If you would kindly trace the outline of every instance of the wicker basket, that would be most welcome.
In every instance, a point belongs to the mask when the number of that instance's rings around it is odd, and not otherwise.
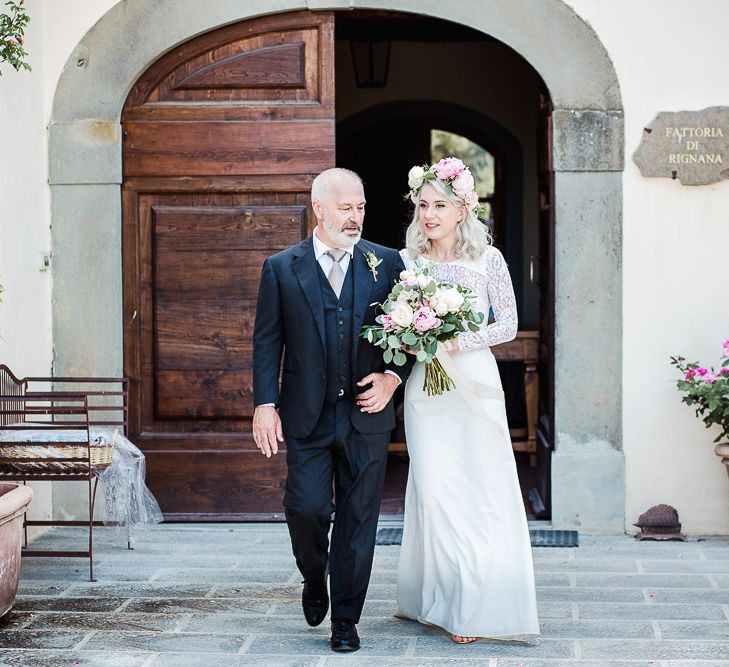
[[[72,461],[67,463],[56,459],[71,458],[85,458],[89,455],[86,442],[80,442],[76,445],[67,444],[62,446],[41,442],[36,442],[20,444],[7,442],[0,444],[0,466],[4,472],[19,472],[35,474],[88,474],[88,465],[83,461]],[[111,440],[98,443],[92,442],[90,449],[91,468],[98,471],[105,469],[111,464],[115,443]],[[47,458],[53,460],[45,461],[22,462],[22,459],[38,459]]]

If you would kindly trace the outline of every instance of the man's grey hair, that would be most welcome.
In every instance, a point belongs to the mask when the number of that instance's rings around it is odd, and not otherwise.
[[[324,171],[317,175],[312,183],[311,190],[311,197],[312,201],[325,202],[330,195],[332,188],[336,183],[344,181],[354,182],[363,187],[363,183],[361,177],[353,171],[342,168],[332,168]]]

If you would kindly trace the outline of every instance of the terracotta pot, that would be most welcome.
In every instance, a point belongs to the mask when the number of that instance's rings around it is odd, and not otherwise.
[[[20,574],[20,569],[23,515],[32,499],[33,492],[29,487],[7,483],[0,483],[0,617],[7,613],[14,605]]]
[[[726,467],[727,473],[729,476],[729,443],[720,443],[715,446],[715,450],[716,455],[720,457],[722,462]]]

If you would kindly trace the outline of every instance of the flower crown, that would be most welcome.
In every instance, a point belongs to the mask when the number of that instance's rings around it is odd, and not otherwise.
[[[442,183],[449,194],[461,199],[467,208],[478,214],[480,208],[478,195],[475,190],[474,179],[470,170],[460,159],[453,157],[447,157],[432,165],[415,166],[408,172],[409,197],[415,203],[418,192],[425,183],[431,180],[438,180]]]

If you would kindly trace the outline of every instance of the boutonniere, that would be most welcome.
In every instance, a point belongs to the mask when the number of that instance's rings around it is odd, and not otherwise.
[[[373,251],[368,251],[365,256],[367,263],[373,276],[375,282],[377,281],[377,277],[378,273],[376,267],[380,265],[383,260],[378,258]]]

